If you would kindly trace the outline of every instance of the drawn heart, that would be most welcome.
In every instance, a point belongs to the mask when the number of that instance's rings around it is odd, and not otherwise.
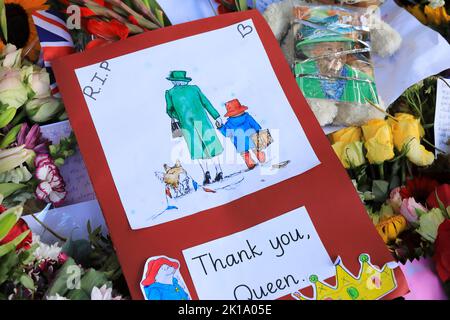
[[[239,24],[237,27],[238,32],[240,33],[243,38],[251,33],[252,33],[253,29],[252,26],[244,26],[243,24]]]

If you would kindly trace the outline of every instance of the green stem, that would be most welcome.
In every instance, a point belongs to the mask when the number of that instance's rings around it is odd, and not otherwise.
[[[441,153],[445,154],[446,152],[443,150],[439,148],[438,148],[426,139],[424,138],[422,138],[423,141],[430,146]]]
[[[54,231],[43,222],[37,218],[34,214],[31,214],[31,215],[42,227],[48,231],[54,236],[58,239],[63,242],[66,242],[67,240],[68,239],[61,236],[57,233]]]
[[[406,169],[405,167],[406,163],[406,159],[404,158],[400,160],[401,162],[401,185],[405,185],[406,181]]]
[[[382,163],[378,165],[379,172],[380,176],[380,179],[383,180],[385,179],[384,168],[384,163]]]

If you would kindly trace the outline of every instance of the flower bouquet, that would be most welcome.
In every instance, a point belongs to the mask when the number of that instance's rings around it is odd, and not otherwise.
[[[433,124],[435,100],[429,98],[436,89],[436,77],[432,77],[408,89],[390,108],[386,120],[371,120],[361,127],[350,127],[337,131],[329,136],[334,150],[349,174],[377,230],[397,261],[403,262],[433,255],[440,279],[449,286],[448,265],[448,250],[444,243],[448,243],[448,229],[450,214],[450,184],[450,156],[441,152],[435,162],[432,142],[433,134],[430,129]]]

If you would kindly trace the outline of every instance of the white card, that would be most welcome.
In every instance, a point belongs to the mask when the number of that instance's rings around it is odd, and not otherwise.
[[[177,24],[212,16],[214,16],[217,5],[214,0],[185,0],[181,1],[171,0],[158,0],[158,3],[161,7],[169,19],[172,24]]]
[[[335,274],[335,268],[304,206],[278,217],[237,233],[190,248],[183,250],[183,254],[198,295],[199,299],[222,300],[266,300],[279,298],[310,285],[309,276],[317,275],[319,279],[327,279]]]
[[[238,24],[163,44],[118,57],[102,63],[77,69],[76,73],[121,200],[132,228],[137,229],[164,223],[222,205],[300,174],[320,164],[276,76],[257,32],[251,19]],[[268,128],[273,142],[258,155],[247,127],[255,122],[264,130]],[[173,70],[182,70],[186,73],[183,79],[191,78],[192,82],[180,81],[196,93],[191,96],[176,96],[177,102],[173,102],[177,88],[167,79]],[[193,110],[202,117],[200,122],[186,128],[184,135],[174,138],[172,134],[171,122],[174,115],[168,113],[168,109],[177,114],[182,126],[191,120]],[[225,129],[234,124],[237,131],[246,136],[236,147],[233,140],[216,128],[217,120],[221,120]],[[228,113],[225,103],[237,98],[242,104],[234,110],[245,112],[254,120],[237,121],[238,114]],[[215,182],[218,172],[223,172],[223,180]],[[244,161],[259,165],[252,170]],[[198,148],[203,152],[204,159],[198,159]],[[247,150],[252,161],[242,155]],[[210,182],[205,179],[206,171],[210,173]],[[185,109],[180,115],[180,103]],[[200,104],[205,111],[197,111]],[[202,126],[211,128],[203,132]],[[214,118],[214,110],[220,117]]]
[[[437,90],[434,127],[435,146],[440,149],[446,152],[447,154],[450,153],[450,86],[450,79],[445,79],[445,81],[438,78],[437,83]],[[436,151],[437,154],[440,151]]]

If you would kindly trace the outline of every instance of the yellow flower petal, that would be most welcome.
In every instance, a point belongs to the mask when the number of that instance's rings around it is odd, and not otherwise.
[[[367,158],[371,164],[380,164],[387,160],[393,159],[394,155],[394,151],[393,138],[390,127],[386,121],[378,119],[374,119],[367,122],[367,124],[362,127],[365,142],[365,146],[367,150]]]
[[[333,143],[337,142],[341,142],[350,143],[356,141],[360,141],[362,136],[361,129],[358,127],[349,127],[342,129],[335,132],[331,134],[331,138]]]
[[[407,158],[413,163],[418,166],[427,166],[432,164],[435,158],[433,153],[425,149],[426,148],[422,145],[421,145],[418,139],[412,139],[409,143],[408,145],[408,149]]]
[[[388,243],[396,239],[400,233],[406,229],[407,223],[406,219],[401,215],[397,215],[392,217],[391,217],[380,222],[376,225],[376,228],[385,243]]]

